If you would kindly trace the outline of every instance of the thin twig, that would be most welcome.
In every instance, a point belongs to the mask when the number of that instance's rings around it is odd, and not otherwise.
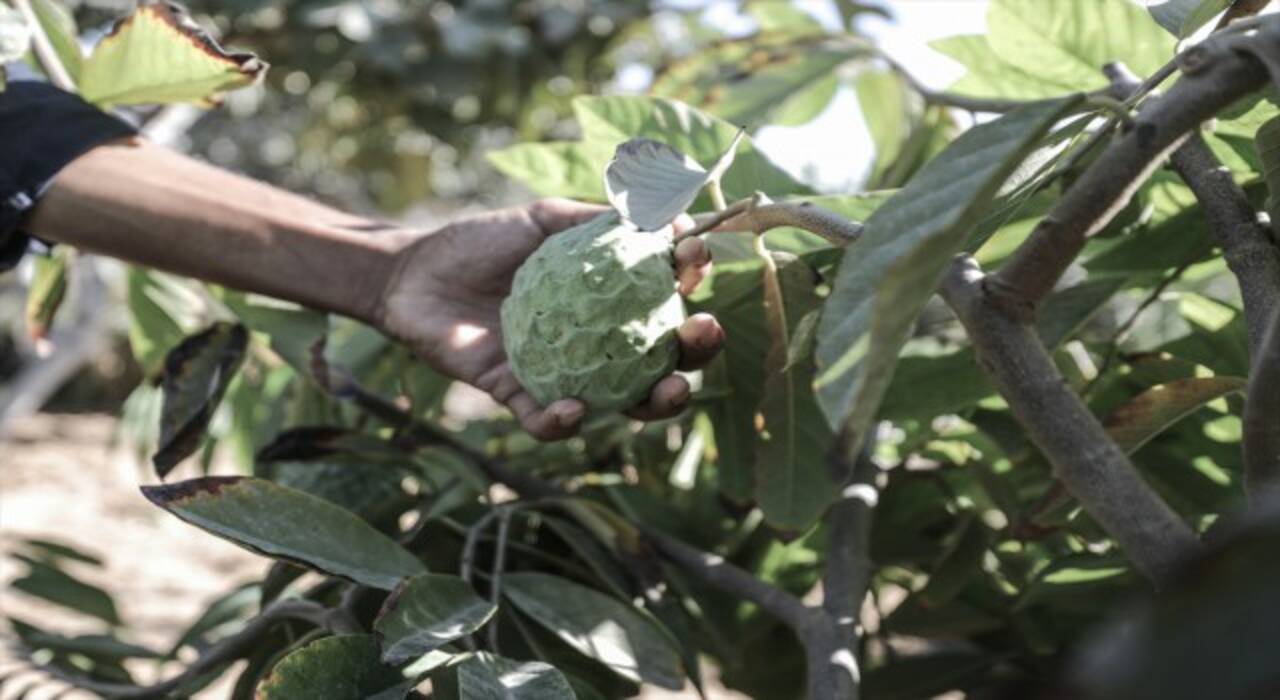
[[[1280,32],[1280,21],[1272,21],[1256,34],[1240,34],[1211,39],[1183,53],[1178,60],[1184,76],[1155,105],[1138,113],[1134,126],[1118,139],[1086,170],[999,271],[987,278],[986,284],[1005,313],[1027,318],[1055,285],[1090,236],[1104,228],[1124,206],[1166,154],[1201,123],[1237,99],[1265,85],[1268,76],[1264,67],[1248,53],[1271,50]],[[1158,86],[1159,73],[1143,83]]]
[[[1136,567],[1158,586],[1162,586],[1199,547],[1196,536],[1187,524],[1151,489],[1077,394],[1071,390],[1031,326],[1007,314],[992,296],[977,263],[968,257],[957,259],[944,282],[941,292],[967,330],[980,362],[1021,425],[1053,465],[1055,475],[1125,551]]]
[[[490,587],[490,602],[496,609],[501,603],[501,594],[502,576],[505,570],[507,549],[511,519],[514,509],[507,507],[499,507],[497,536],[495,544],[496,549],[491,570]],[[489,650],[494,653],[499,653],[499,625],[495,623],[488,625]]]
[[[44,71],[52,83],[63,90],[70,92],[76,92],[77,88],[76,83],[61,61],[32,6],[29,0],[14,0],[16,7],[23,15],[31,30],[32,41],[36,56]]]
[[[754,197],[741,200],[721,211],[695,217],[696,227],[678,235],[677,240],[711,231],[725,232],[742,231],[761,234],[777,228],[792,227],[810,232],[839,247],[845,247],[859,239],[863,231],[862,225],[810,202],[769,202],[758,194]]]

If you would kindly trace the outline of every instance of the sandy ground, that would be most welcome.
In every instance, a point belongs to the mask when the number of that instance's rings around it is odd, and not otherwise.
[[[210,601],[238,583],[262,576],[268,565],[265,560],[194,529],[151,505],[139,494],[138,485],[155,479],[131,452],[111,443],[116,419],[103,415],[39,415],[19,423],[7,443],[0,446],[0,546],[7,554],[19,538],[38,537],[65,542],[105,560],[105,568],[79,567],[73,573],[113,593],[119,613],[138,643],[165,650]],[[48,629],[66,634],[98,631],[91,620],[6,588],[0,588],[0,612],[36,622]],[[38,676],[29,673],[5,683],[0,698],[8,700]],[[6,583],[22,572],[22,565],[7,558],[0,560],[0,578]],[[64,687],[54,683],[28,696],[29,700],[45,700]],[[196,698],[225,698],[226,686],[213,686]],[[137,674],[140,680],[156,679],[154,666],[147,664]],[[174,479],[195,476],[193,466],[182,466],[190,474],[175,474]],[[12,658],[1,656],[4,671],[13,668]],[[94,696],[74,693],[62,696],[66,700]]]
[[[65,542],[106,561],[105,568],[76,567],[72,573],[113,593],[121,616],[135,636],[129,640],[162,650],[167,648],[212,600],[239,583],[260,578],[269,566],[266,560],[198,531],[154,507],[139,494],[138,485],[155,481],[147,466],[128,450],[112,443],[117,420],[107,415],[38,415],[17,424],[8,442],[0,446],[0,550],[7,554],[20,538],[37,537]],[[0,587],[0,613],[34,621],[49,630],[69,635],[101,630],[86,618],[4,587]],[[97,696],[67,689],[62,683],[48,682],[26,696],[26,700],[78,700]],[[24,671],[5,681],[0,690],[0,700],[10,700],[42,675]],[[132,669],[140,681],[155,681],[177,671],[145,664]],[[232,681],[227,677],[195,696],[199,700],[225,699]],[[5,557],[0,560],[0,582],[6,584],[22,572],[22,565]],[[697,698],[693,693],[645,692],[643,700],[671,700]],[[0,647],[0,678],[19,668]],[[171,481],[198,476],[193,465],[184,463],[171,477]],[[710,693],[717,700],[745,697],[722,689]],[[214,473],[226,473],[229,469],[215,465]]]

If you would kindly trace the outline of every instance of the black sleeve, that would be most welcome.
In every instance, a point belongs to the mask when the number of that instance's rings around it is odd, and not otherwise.
[[[20,259],[28,244],[30,237],[19,228],[23,214],[33,206],[50,182],[62,168],[81,154],[106,141],[134,134],[135,130],[124,122],[101,111],[76,96],[44,83],[32,81],[11,81],[0,94],[0,272],[10,268]]]

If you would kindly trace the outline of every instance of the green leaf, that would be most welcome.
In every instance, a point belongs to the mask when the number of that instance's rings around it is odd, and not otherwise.
[[[131,349],[145,376],[152,377],[160,373],[166,353],[184,340],[185,334],[182,326],[177,319],[176,296],[164,278],[141,268],[129,268],[127,275],[127,303],[129,310],[129,338]]]
[[[828,79],[839,66],[858,57],[871,54],[869,46],[844,36],[835,37],[821,33],[765,32],[745,39],[719,42],[670,65],[654,81],[650,91],[654,96],[677,99],[739,125],[757,127],[772,122],[771,116],[790,100],[821,81]]]
[[[1243,391],[1247,383],[1245,379],[1237,377],[1194,377],[1173,381],[1155,386],[1140,394],[1108,415],[1103,424],[1114,441],[1127,453],[1133,453],[1150,440],[1207,403],[1226,395]]]
[[[900,75],[887,69],[860,72],[854,86],[861,110],[875,149],[875,158],[867,181],[874,183],[880,182],[886,172],[900,156],[912,129],[913,122],[918,121],[921,110],[919,100],[908,88]]]
[[[216,408],[244,358],[249,338],[243,326],[217,322],[208,329],[183,341],[166,356],[161,383],[163,402],[158,449],[151,461],[161,479],[177,464],[197,449]]]
[[[660,141],[700,162],[713,162],[726,152],[739,134],[741,128],[675,100],[635,96],[580,96],[573,101],[574,110],[582,129],[584,142],[606,143],[611,147],[632,138],[647,138]],[[731,200],[747,197],[759,189],[776,199],[789,194],[807,194],[809,189],[800,184],[756,149],[750,138],[744,138],[736,153],[734,168],[723,177],[722,184],[726,197]]]
[[[304,374],[309,371],[311,346],[328,331],[328,315],[295,304],[259,295],[247,294],[210,284],[209,291],[232,311],[243,325],[252,331],[266,335],[272,349],[296,370]]]
[[[403,578],[425,572],[423,565],[399,545],[353,514],[325,500],[260,479],[241,477],[206,477],[167,485],[145,486],[141,490],[151,502],[193,525],[257,553],[384,590],[393,590]]]
[[[863,238],[847,251],[823,311],[819,327],[817,354],[819,373],[815,383],[823,410],[834,430],[847,426],[861,437],[873,421],[903,345],[921,308],[933,293],[953,255],[962,248],[971,229],[982,217],[993,196],[1050,127],[1079,104],[1078,97],[1029,105],[967,131],[912,179],[910,183],[868,219]]]
[[[491,164],[504,174],[520,181],[538,195],[564,197],[585,201],[604,202],[606,198],[601,174],[605,165],[613,155],[613,145],[596,141],[578,143],[528,143],[514,145],[499,151],[490,152],[487,157]]]
[[[1006,63],[994,49],[985,35],[958,35],[930,41],[930,47],[964,65],[968,72],[948,89],[952,92],[977,97],[991,97],[1030,100],[1057,97],[1070,90],[1054,83],[1041,80],[1035,75],[1014,64]]]
[[[496,607],[477,596],[470,584],[455,576],[422,574],[403,581],[385,601],[374,623],[374,631],[381,643],[383,662],[394,665],[423,655],[447,643],[471,634],[483,626],[496,611]]]
[[[67,246],[56,247],[49,256],[36,256],[33,276],[28,292],[25,315],[29,335],[37,340],[46,338],[55,316],[63,301],[68,285],[68,271],[72,254]]]
[[[458,666],[458,681],[461,700],[575,700],[575,693],[565,676],[549,664],[534,661],[528,662],[519,662],[485,652],[478,652]]]
[[[1225,10],[1232,4],[1232,0],[1166,0],[1155,4],[1148,4],[1147,9],[1158,24],[1179,39],[1188,37],[1218,14]]]
[[[80,46],[77,29],[74,18],[71,13],[55,0],[30,0],[31,7],[41,27],[48,39],[63,67],[75,83],[79,84],[83,61],[83,53]]]
[[[31,31],[22,13],[6,4],[0,4],[0,64],[20,59],[27,52],[31,38]]]
[[[623,678],[675,690],[683,688],[685,676],[679,653],[671,639],[651,620],[631,606],[594,590],[552,575],[524,572],[507,574],[503,579],[503,593],[517,608],[581,653],[603,663]]]
[[[327,700],[366,700],[380,693],[392,691],[387,697],[403,697],[409,691],[406,680],[394,669],[379,662],[379,646],[372,635],[344,635],[323,638],[306,645],[283,658],[262,682],[255,697],[259,700],[299,700],[303,698],[323,698]],[[393,689],[405,685],[403,692],[397,695]]]
[[[769,125],[792,127],[805,125],[815,119],[825,111],[834,99],[840,87],[840,81],[835,71],[812,82],[806,87],[794,93],[774,110],[769,121]]]
[[[777,276],[781,309],[775,309],[767,280],[764,314],[769,321],[771,343],[766,362],[768,372],[760,408],[766,433],[758,448],[755,467],[756,500],[770,525],[785,531],[802,532],[814,523],[838,496],[842,475],[832,475],[828,468],[828,454],[833,439],[812,389],[814,370],[811,358],[806,357],[790,369],[786,369],[790,338],[801,318],[822,304],[816,290],[817,275],[802,261],[793,257],[779,262]]]
[[[27,572],[9,583],[10,588],[104,621],[113,626],[121,624],[121,620],[110,595],[96,586],[84,582],[52,564],[19,554],[12,554],[14,558],[28,566]]]
[[[103,567],[103,561],[96,556],[75,548],[70,545],[63,543],[41,538],[23,538],[18,542],[31,556],[47,563],[55,565],[64,559],[90,565],[94,567]]]
[[[917,593],[921,602],[929,607],[941,607],[955,598],[976,576],[980,576],[984,557],[992,541],[992,533],[977,516],[969,515],[962,519],[957,531],[930,573],[927,585]]]
[[[755,0],[746,4],[745,10],[758,24],[761,32],[770,32],[786,30],[804,30],[810,32],[816,32],[822,29],[821,24],[811,15],[787,0]]]
[[[139,6],[132,15],[122,20],[101,40],[83,66],[80,83],[81,94],[86,100],[102,107],[138,104],[189,103],[211,104],[216,102],[221,93],[253,84],[268,66],[251,54],[230,54],[222,50],[215,41],[169,3],[147,3]]]
[[[258,583],[249,583],[238,587],[210,603],[199,616],[178,638],[164,658],[176,658],[181,650],[188,645],[202,650],[211,644],[214,633],[226,634],[229,628],[242,628],[242,620],[257,612],[261,608],[262,586]]]
[[[710,172],[695,160],[660,141],[639,138],[620,143],[613,158],[605,168],[605,188],[610,203],[622,217],[642,231],[657,231],[669,225],[693,203],[700,191],[710,183],[718,182],[733,161],[736,149],[743,135],[741,131],[728,149],[720,155]]]
[[[1110,62],[1121,61],[1140,76],[1153,74],[1174,56],[1175,42],[1137,3],[1125,0],[992,0],[988,13],[988,42],[1004,62],[1031,71],[1042,82],[1058,86],[1064,91],[1084,91],[1106,87],[1107,81],[1100,68]]]

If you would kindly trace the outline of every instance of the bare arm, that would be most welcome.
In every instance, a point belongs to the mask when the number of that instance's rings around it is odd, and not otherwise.
[[[155,268],[297,302],[373,323],[382,291],[394,265],[396,243],[404,241],[406,232],[343,212],[229,172],[136,138],[96,147],[64,168],[26,221],[26,228],[37,236]]]

